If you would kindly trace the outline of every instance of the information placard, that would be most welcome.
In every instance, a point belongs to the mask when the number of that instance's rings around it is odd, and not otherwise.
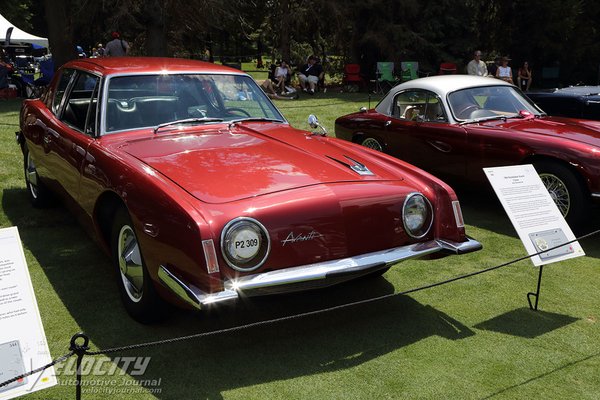
[[[47,364],[52,361],[48,348],[44,331],[23,250],[18,231],[16,227],[0,229],[0,382],[4,382],[26,372]],[[6,386],[0,387],[0,400],[9,399],[52,386],[57,383],[53,368],[51,367],[40,373],[16,381]]]
[[[529,256],[571,241],[576,238],[532,165],[517,165],[504,167],[484,168],[485,173],[525,247]],[[534,265],[538,266],[586,255],[578,242],[574,242],[531,258]]]

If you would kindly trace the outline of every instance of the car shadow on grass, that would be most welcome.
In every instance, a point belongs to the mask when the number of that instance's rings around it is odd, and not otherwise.
[[[447,314],[406,296],[394,295],[394,286],[383,277],[364,278],[322,290],[267,297],[242,299],[234,304],[225,304],[197,313],[174,309],[166,322],[146,326],[136,323],[125,312],[119,298],[115,273],[107,257],[85,233],[68,211],[62,205],[43,210],[31,208],[24,189],[7,189],[3,191],[2,206],[12,224],[18,226],[24,247],[35,259],[29,267],[33,274],[44,274],[56,295],[37,291],[38,301],[46,296],[51,304],[43,304],[41,308],[45,327],[54,344],[51,348],[54,356],[65,354],[71,337],[57,337],[67,324],[82,330],[90,337],[92,350],[97,350],[234,328],[230,331],[185,341],[110,353],[110,357],[151,357],[151,364],[142,376],[130,376],[141,383],[160,378],[160,398],[176,399],[189,397],[219,399],[224,391],[271,382],[350,368],[432,336],[438,336],[451,340],[458,340],[474,335],[473,331]],[[282,319],[273,323],[255,324],[273,319]],[[371,302],[366,301],[376,296],[384,299]],[[339,306],[352,302],[361,303],[348,307]],[[316,311],[329,308],[336,309],[324,312]],[[247,328],[238,328],[247,324],[254,324]],[[298,317],[290,317],[298,314],[310,314]],[[98,379],[94,375],[83,379]]]

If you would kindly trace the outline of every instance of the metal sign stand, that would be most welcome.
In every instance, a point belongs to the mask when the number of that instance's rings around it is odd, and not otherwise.
[[[538,310],[538,303],[540,291],[541,283],[543,268],[544,265],[540,265],[539,268],[539,272],[536,292],[531,292],[527,293],[527,298],[529,305],[530,309],[536,311]],[[533,296],[535,297],[535,302],[533,306],[532,304],[531,297]]]
[[[82,377],[82,369],[81,364],[84,356],[86,352],[89,348],[89,337],[82,332],[80,332],[72,336],[70,343],[70,350],[74,352],[77,356],[76,373],[76,400],[81,400],[81,393],[82,385],[81,381]],[[77,339],[83,339],[84,342],[81,345],[77,343]]]

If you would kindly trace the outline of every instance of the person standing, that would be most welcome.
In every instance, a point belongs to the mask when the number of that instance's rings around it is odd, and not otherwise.
[[[113,39],[106,44],[105,51],[105,56],[112,57],[119,57],[128,55],[129,49],[129,44],[124,40],[120,38],[119,32],[114,31],[111,35]]]
[[[525,61],[518,71],[518,83],[520,88],[524,91],[528,91],[530,87],[532,80],[532,74],[531,70],[527,61]]]
[[[488,72],[487,67],[485,62],[481,60],[482,54],[480,50],[474,51],[474,58],[468,63],[467,68],[467,72],[469,75],[482,76],[488,76]]]

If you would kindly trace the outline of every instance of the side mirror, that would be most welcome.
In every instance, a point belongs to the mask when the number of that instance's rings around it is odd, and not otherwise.
[[[308,118],[308,123],[311,128],[314,129],[320,128],[322,132],[318,133],[319,132],[313,132],[312,131],[313,135],[317,135],[326,136],[327,132],[323,126],[319,123],[318,119],[315,115],[311,114]]]
[[[367,112],[367,108],[363,106],[364,107],[360,107],[359,111],[362,113],[366,113]]]

